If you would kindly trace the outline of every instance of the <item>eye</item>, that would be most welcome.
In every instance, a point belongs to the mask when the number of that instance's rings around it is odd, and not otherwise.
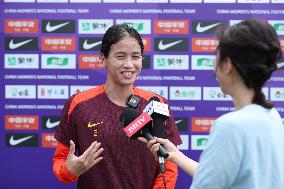
[[[115,59],[121,60],[125,59],[125,56],[121,55],[119,55],[115,57],[117,58]]]
[[[135,60],[138,60],[142,57],[140,56],[136,55],[138,56],[135,56],[131,57]]]

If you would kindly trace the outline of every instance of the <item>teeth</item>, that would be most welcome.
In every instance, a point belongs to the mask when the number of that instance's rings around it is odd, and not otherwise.
[[[122,71],[123,75],[127,76],[131,76],[134,72],[123,72]]]

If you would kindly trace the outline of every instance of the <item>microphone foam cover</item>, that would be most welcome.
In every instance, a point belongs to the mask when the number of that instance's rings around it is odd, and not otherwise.
[[[125,127],[138,117],[141,113],[137,110],[132,108],[126,108],[120,115],[120,120],[121,124]]]
[[[156,96],[152,96],[149,100],[148,102],[155,101],[160,102],[160,99]]]

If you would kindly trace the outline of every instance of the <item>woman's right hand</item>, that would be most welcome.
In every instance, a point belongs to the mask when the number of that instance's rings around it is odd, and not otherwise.
[[[147,141],[148,140],[142,137],[138,137],[138,141],[139,140],[147,144],[147,146],[151,152],[152,152],[155,157],[156,160],[158,160],[158,156],[157,153],[159,149],[159,146],[162,145],[166,149],[169,154],[169,156],[166,160],[175,162],[175,157],[179,151],[175,145],[167,139],[164,139],[155,137],[153,140]]]
[[[143,141],[141,142],[147,143],[147,147],[148,147],[155,157],[156,160],[158,160],[157,150],[158,151],[159,150],[159,146],[162,145],[166,149],[169,154],[169,156],[166,160],[174,162],[176,164],[187,173],[192,176],[193,176],[197,169],[199,165],[199,163],[187,157],[181,152],[178,150],[176,146],[167,139],[158,138],[156,137],[148,142],[145,138],[141,137],[138,137],[138,140]]]
[[[104,149],[102,148],[100,148],[101,143],[99,143],[96,141],[92,143],[89,147],[81,156],[77,157],[75,154],[75,145],[73,141],[71,139],[70,142],[70,148],[65,165],[66,167],[70,172],[78,177],[81,175],[96,164],[103,159],[103,157],[99,157],[101,153],[102,153]]]

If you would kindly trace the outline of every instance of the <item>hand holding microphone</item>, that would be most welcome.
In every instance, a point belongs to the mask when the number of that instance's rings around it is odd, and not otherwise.
[[[146,139],[142,137],[138,137],[138,140],[147,144],[147,148],[152,152],[156,160],[158,160],[158,153],[157,153],[160,147],[162,147],[161,145],[163,145],[163,147],[168,153],[169,155],[167,159],[169,161],[175,162],[175,158],[179,151],[175,145],[167,139],[165,139],[154,137],[154,139],[149,141],[145,140]]]

